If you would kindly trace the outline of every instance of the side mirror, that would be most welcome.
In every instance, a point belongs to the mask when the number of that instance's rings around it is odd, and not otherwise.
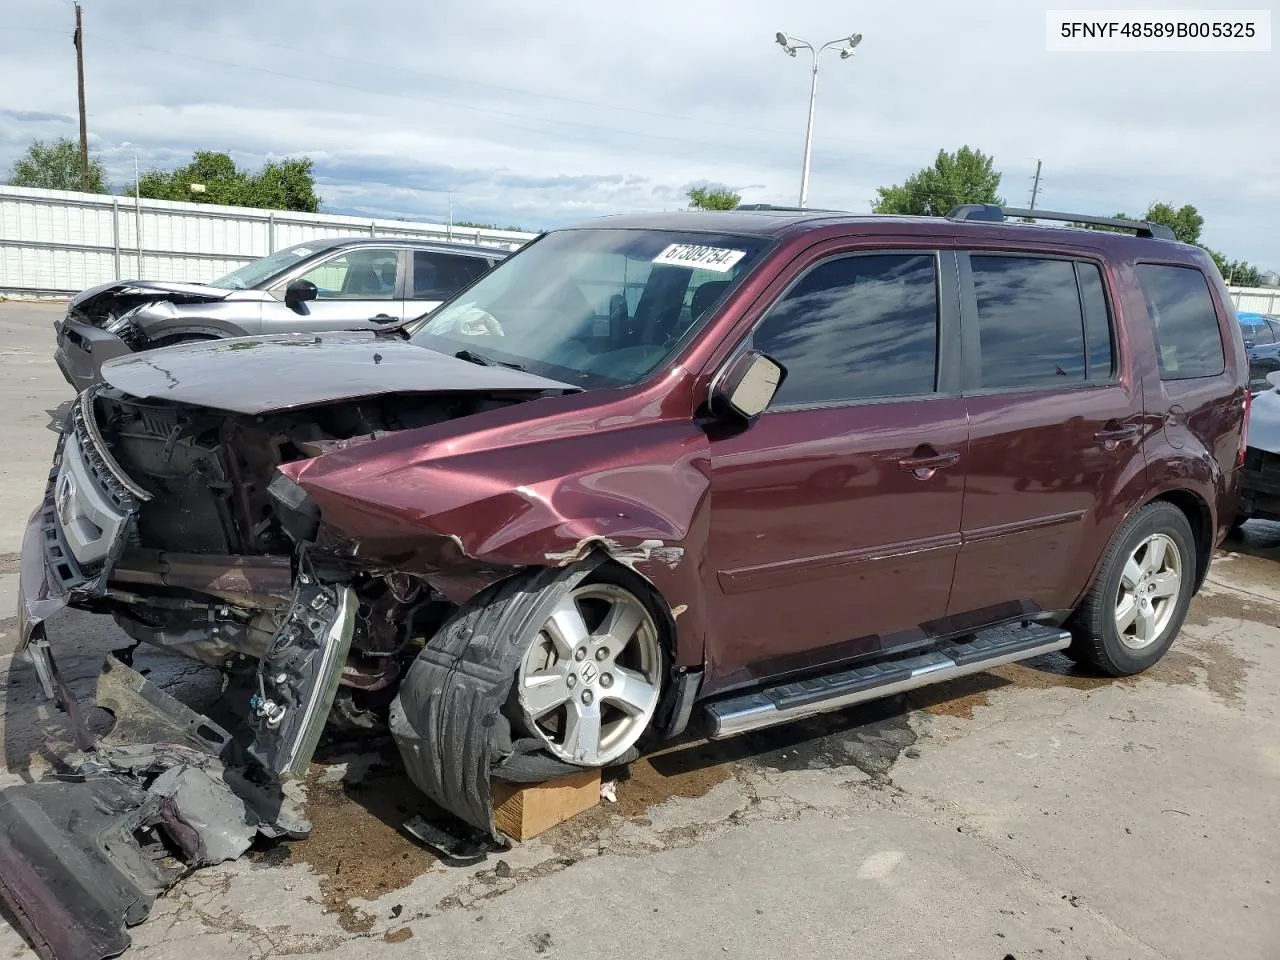
[[[733,360],[712,385],[709,398],[710,409],[715,416],[734,416],[750,420],[760,415],[769,405],[787,375],[785,367],[772,358],[758,351],[748,350]]]
[[[317,299],[318,289],[316,285],[307,279],[296,279],[289,283],[286,289],[284,301],[287,306],[296,309],[300,304]]]
[[[1274,371],[1266,375],[1266,380],[1273,388],[1280,389],[1280,371]]]

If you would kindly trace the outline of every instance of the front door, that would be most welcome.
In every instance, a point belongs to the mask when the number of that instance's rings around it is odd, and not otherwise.
[[[959,254],[970,439],[962,545],[948,613],[962,622],[985,622],[1070,607],[1087,585],[1094,566],[1130,504],[1139,500],[1147,479],[1139,441],[1144,419],[1141,384],[1114,347],[1113,324],[1101,263],[1055,256],[996,252]]]
[[[960,533],[967,436],[964,403],[951,379],[958,366],[948,347],[956,320],[955,261],[950,252],[909,250],[833,254],[811,264],[765,314],[751,336],[751,345],[780,361],[789,371],[772,405],[757,421],[733,435],[713,435],[708,572],[714,576],[706,690],[712,692],[788,672],[825,666],[902,641],[945,613]]]
[[[362,247],[346,250],[312,267],[295,279],[305,279],[317,285],[317,299],[292,307],[283,302],[285,284],[271,291],[275,299],[264,303],[263,333],[375,329],[400,321],[404,316],[403,258],[401,251],[393,247]]]

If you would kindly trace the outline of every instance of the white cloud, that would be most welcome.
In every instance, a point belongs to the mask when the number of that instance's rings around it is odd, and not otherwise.
[[[227,149],[243,164],[297,152],[313,156],[328,206],[380,215],[442,216],[451,190],[456,217],[544,227],[591,215],[679,207],[687,185],[706,180],[733,185],[753,201],[793,203],[798,186],[809,77],[804,57],[789,60],[771,40],[778,29],[822,42],[854,29],[866,37],[850,62],[828,54],[821,69],[810,203],[866,211],[878,185],[896,182],[930,161],[937,149],[969,144],[995,155],[1008,202],[1025,203],[1036,158],[1044,159],[1042,207],[1139,214],[1152,200],[1195,203],[1206,218],[1205,240],[1229,254],[1280,268],[1280,248],[1272,223],[1280,214],[1280,130],[1262,109],[1280,87],[1280,61],[1275,54],[1047,54],[1042,7],[1012,0],[963,5],[936,1],[854,8],[829,0],[790,5],[751,0],[658,0],[626,6],[574,0],[539,5],[492,0],[387,1],[353,8],[349,3],[227,0],[203,11],[156,0],[89,1],[86,10],[87,85],[92,139],[116,182],[131,180],[134,149],[144,165],[182,163],[194,148]],[[0,170],[7,167],[33,136],[74,135],[75,90],[69,7],[40,0],[8,0],[0,47],[8,82],[0,86]]]

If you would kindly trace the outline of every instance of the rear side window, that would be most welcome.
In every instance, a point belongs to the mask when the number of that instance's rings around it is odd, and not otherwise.
[[[974,254],[970,258],[976,300],[981,360],[981,389],[1051,387],[1085,382],[1087,362],[1084,320],[1075,267],[1071,261],[1017,256],[986,256]],[[1107,350],[1102,352],[1100,334],[1096,348],[1101,356],[1110,352],[1110,338],[1107,330]],[[1106,317],[1105,303],[1101,304],[1103,323]]]
[[[1206,278],[1197,268],[1149,264],[1138,264],[1137,274],[1155,329],[1161,379],[1169,380],[1186,379],[1219,375],[1225,370],[1225,356],[1216,313]]]
[[[811,270],[772,308],[753,335],[753,346],[785,364],[789,373],[774,400],[774,405],[830,403],[930,394],[935,391],[938,339],[938,298],[934,255],[903,254],[842,257],[823,262]]]
[[[414,252],[413,294],[411,299],[442,300],[450,298],[458,291],[483,275],[489,268],[488,263],[479,257],[418,250]]]
[[[1075,265],[1084,317],[1087,370],[1087,379],[1091,381],[1106,381],[1114,377],[1115,369],[1112,329],[1105,291],[1099,267],[1092,263],[1077,261]]]

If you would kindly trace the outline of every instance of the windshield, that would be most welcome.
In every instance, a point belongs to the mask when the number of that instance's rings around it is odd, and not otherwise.
[[[451,302],[430,314],[410,339],[416,344],[453,355],[463,350],[467,359],[512,365],[558,380],[584,385],[624,385],[636,382],[658,367],[709,317],[712,309],[757,262],[766,243],[758,238],[714,234],[601,228],[553,232],[509,258]]]
[[[290,268],[323,249],[325,245],[303,244],[281,250],[261,259],[252,262],[208,283],[209,286],[233,290],[242,290],[256,287]]]

